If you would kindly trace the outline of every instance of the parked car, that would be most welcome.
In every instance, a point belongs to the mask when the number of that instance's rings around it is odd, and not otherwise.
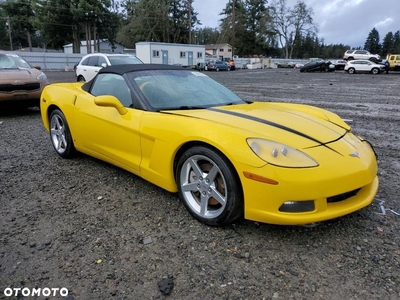
[[[330,72],[335,71],[335,67],[330,61],[326,61],[321,59],[319,60],[317,60],[311,61],[307,63],[300,68],[300,72],[315,72],[317,71],[322,72],[322,71],[326,72]]]
[[[396,71],[400,71],[400,54],[389,54],[387,57],[387,61],[389,61],[390,65],[390,70]]]
[[[230,68],[230,70],[236,70],[236,66],[234,60],[230,59],[228,59],[227,62],[229,64]]]
[[[98,73],[100,69],[104,67],[113,65],[130,64],[141,64],[143,63],[140,59],[133,55],[127,54],[119,54],[97,53],[88,54],[83,57],[75,69],[77,81],[90,81]]]
[[[41,93],[44,87],[49,84],[49,82],[45,74],[40,70],[40,66],[32,66],[21,57],[14,53],[0,52],[0,103],[5,104],[9,104],[15,106],[22,106],[27,107],[34,106],[38,106]]]
[[[276,63],[277,68],[294,68],[295,65],[297,65],[293,62],[289,62],[285,61],[287,62],[280,62]]]
[[[369,60],[353,60],[347,62],[344,70],[350,74],[359,73],[367,73],[378,74],[382,72],[382,71],[385,67],[384,65],[378,64]]]
[[[42,94],[41,115],[44,126],[49,133],[49,139],[58,155],[64,158],[72,157],[77,150],[127,170],[173,193],[177,192],[188,211],[199,221],[211,226],[223,226],[243,217],[260,222],[291,225],[312,223],[339,217],[359,210],[372,202],[378,190],[377,161],[371,144],[352,132],[350,126],[334,113],[316,107],[290,103],[264,102],[251,102],[243,99],[204,73],[175,66],[142,64],[112,66],[101,69],[94,80],[84,83],[58,83],[47,86]]]
[[[332,63],[335,67],[335,70],[344,70],[346,62],[345,60],[333,60]]]
[[[364,50],[347,50],[344,55],[343,58],[343,59],[348,61],[353,60],[369,60],[374,62],[378,62],[381,61],[381,57],[377,54],[372,54],[368,51]]]
[[[207,70],[210,71],[212,70],[219,71],[223,70],[230,71],[230,65],[227,63],[223,61],[215,60],[217,61],[210,61],[207,66]]]

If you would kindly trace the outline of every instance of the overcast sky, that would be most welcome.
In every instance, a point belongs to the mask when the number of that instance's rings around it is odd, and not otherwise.
[[[365,41],[371,30],[375,27],[379,32],[381,41],[389,31],[395,32],[400,30],[400,0],[303,0],[305,4],[313,9],[314,13],[314,22],[319,25],[319,29],[318,38],[325,38],[325,44],[344,44],[353,47],[364,46]],[[211,27],[219,27],[220,14],[229,1],[227,0],[194,0],[193,5],[195,10],[199,13],[198,18],[204,26]],[[296,4],[297,0],[288,0],[288,6],[292,7]]]

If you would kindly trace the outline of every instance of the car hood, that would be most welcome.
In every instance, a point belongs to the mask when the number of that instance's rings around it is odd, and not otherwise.
[[[13,82],[16,80],[26,81],[30,81],[32,80],[36,81],[38,76],[41,74],[41,71],[31,68],[33,69],[26,69],[20,68],[22,69],[0,69],[0,80],[3,82]]]
[[[337,140],[344,136],[350,129],[348,125],[334,113],[318,108],[310,106],[298,104],[255,102],[254,103],[216,107],[206,109],[173,111],[168,111],[167,113],[206,120],[214,123],[215,127],[220,126],[227,126],[250,137],[270,139],[279,142],[285,143],[294,147],[302,149],[326,144]]]

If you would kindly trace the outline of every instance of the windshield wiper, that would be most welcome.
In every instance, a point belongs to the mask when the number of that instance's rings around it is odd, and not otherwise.
[[[181,106],[180,105],[179,110],[184,110],[199,109],[204,109],[207,107],[199,106]]]

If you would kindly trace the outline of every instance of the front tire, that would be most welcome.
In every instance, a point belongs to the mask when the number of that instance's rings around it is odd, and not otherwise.
[[[193,217],[205,224],[211,226],[222,226],[227,225],[243,215],[244,205],[242,188],[238,177],[235,170],[227,158],[218,152],[202,145],[188,149],[180,158],[177,165],[176,179],[180,197],[184,205]]]
[[[349,74],[354,74],[355,73],[355,69],[353,68],[349,68],[348,71]]]
[[[371,73],[375,75],[380,73],[379,69],[377,68],[373,68],[371,71]]]
[[[75,147],[74,147],[72,138],[67,121],[63,113],[60,110],[56,109],[50,114],[50,136],[52,144],[57,154],[64,158],[71,158],[75,152]]]

